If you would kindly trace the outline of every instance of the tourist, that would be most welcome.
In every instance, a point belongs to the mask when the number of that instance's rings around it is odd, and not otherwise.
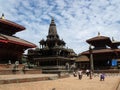
[[[100,81],[104,81],[105,77],[105,75],[106,74],[102,73],[100,75]]]
[[[86,69],[86,75],[89,76],[90,72],[90,70],[88,69]]]
[[[73,71],[73,76],[76,77],[77,77],[77,75],[75,71]]]
[[[78,70],[78,76],[81,81],[82,78],[82,70]]]

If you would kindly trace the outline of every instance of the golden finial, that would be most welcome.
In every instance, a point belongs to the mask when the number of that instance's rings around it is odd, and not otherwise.
[[[4,16],[3,12],[1,18],[1,19],[5,19]]]
[[[98,32],[98,36],[100,36],[100,32]]]

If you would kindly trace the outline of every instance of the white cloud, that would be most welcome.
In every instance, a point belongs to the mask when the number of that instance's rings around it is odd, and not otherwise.
[[[76,53],[79,53],[83,51],[88,49],[88,45],[85,41],[90,38],[97,36],[98,31],[99,33],[100,31],[102,36],[103,35],[110,37],[115,37],[115,40],[120,40],[119,34],[120,30],[120,11],[119,13],[120,7],[120,1],[118,0],[0,0],[0,14],[4,13],[6,18],[10,20],[20,24],[26,27],[26,30],[19,33],[15,35],[20,37],[32,42],[38,45],[40,44],[38,43],[42,38],[46,39],[48,32],[49,25],[51,20],[51,16],[55,17],[55,21],[57,26],[57,30],[60,37],[62,39],[67,43],[67,46],[75,50]]]

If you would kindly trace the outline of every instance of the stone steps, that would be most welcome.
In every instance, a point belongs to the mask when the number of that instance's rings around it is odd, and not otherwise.
[[[58,75],[48,75],[50,74],[46,75],[44,77],[44,75],[36,77],[32,76],[31,77],[27,77],[27,76],[22,78],[20,77],[15,78],[17,77],[15,77],[2,79],[0,80],[0,84],[4,84],[17,83],[31,82],[39,81],[52,80],[58,79]]]

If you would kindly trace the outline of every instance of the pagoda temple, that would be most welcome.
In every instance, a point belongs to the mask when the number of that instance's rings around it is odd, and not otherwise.
[[[67,65],[71,65],[75,62],[75,58],[74,58],[76,55],[74,51],[72,50],[74,49],[70,49],[66,47],[65,46],[66,43],[62,40],[64,39],[60,39],[58,34],[57,32],[56,25],[53,18],[52,19],[49,27],[48,36],[47,34],[47,38],[45,41],[44,39],[40,40],[40,48],[36,48],[35,50],[32,49],[28,50],[28,57],[31,63],[33,63],[37,65],[37,66],[42,68],[42,69],[46,68],[49,69],[51,68],[55,70],[56,69],[66,68],[65,67],[66,63]],[[44,69],[43,71],[45,71]]]
[[[25,30],[25,27],[22,26],[18,24],[8,20],[4,18],[4,14],[2,14],[2,17],[0,19],[0,64],[8,64],[9,60],[11,64],[14,63],[16,62],[14,61],[21,61],[22,56],[25,50],[29,48],[35,48],[36,46],[36,45],[25,40],[21,39],[18,37],[14,36],[14,34],[23,30]]]
[[[98,36],[92,38],[85,41],[88,43],[88,44],[93,46],[92,50],[91,51],[89,50],[83,52],[79,54],[79,59],[81,56],[81,58],[82,59],[77,60],[77,62],[82,63],[84,62],[85,64],[84,63],[83,68],[89,68],[90,66],[90,54],[92,54],[93,64],[95,70],[100,70],[111,69],[115,68],[113,69],[118,69],[120,64],[120,47],[119,49],[120,42],[116,41],[113,38],[112,41],[109,37],[103,36],[101,36],[99,32],[98,35]],[[83,59],[82,57],[85,56],[84,57]]]

